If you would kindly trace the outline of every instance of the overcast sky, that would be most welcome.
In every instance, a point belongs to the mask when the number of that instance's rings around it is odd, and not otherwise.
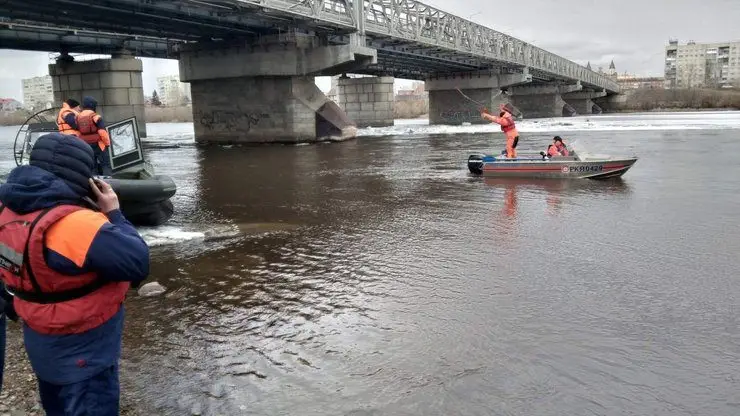
[[[740,0],[525,0],[521,1],[443,0],[425,0],[426,3],[529,42],[583,65],[590,61],[595,70],[601,65],[606,69],[613,58],[619,73],[627,72],[645,76],[662,76],[664,48],[670,38],[678,38],[681,43],[691,40],[698,42],[716,42],[740,39]],[[0,50],[0,97],[22,98],[21,78],[48,74],[49,53]],[[148,96],[156,86],[156,76],[178,74],[177,62],[173,60],[144,59],[144,89]],[[322,79],[317,82],[322,89],[327,90],[329,86],[328,79]]]

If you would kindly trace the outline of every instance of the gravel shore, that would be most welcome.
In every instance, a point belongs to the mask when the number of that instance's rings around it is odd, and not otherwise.
[[[0,416],[40,416],[45,414],[40,404],[36,379],[30,364],[24,346],[21,325],[15,322],[9,322],[7,330],[7,340],[5,365],[3,385],[3,389],[0,393]],[[150,414],[145,412],[131,397],[130,390],[126,389],[127,383],[121,373],[121,415],[130,416],[136,416]]]

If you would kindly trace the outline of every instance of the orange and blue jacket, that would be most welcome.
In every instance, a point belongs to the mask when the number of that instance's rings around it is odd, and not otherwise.
[[[76,124],[82,139],[89,144],[98,144],[101,150],[110,145],[110,139],[108,133],[105,129],[105,125],[101,116],[94,111],[89,109],[84,109],[76,116]]]
[[[48,267],[47,276],[59,276],[59,282],[93,275],[110,283],[108,293],[103,288],[75,301],[40,306],[50,309],[47,317],[43,315],[43,310],[37,306],[32,315],[23,319],[37,320],[24,325],[25,344],[29,358],[39,378],[54,384],[66,384],[82,381],[117,363],[120,353],[124,311],[121,301],[110,299],[111,292],[120,297],[130,283],[142,282],[149,274],[149,252],[147,244],[118,209],[105,214],[88,209],[78,209],[51,223],[45,233],[43,256],[40,267]],[[24,165],[14,169],[0,188],[0,204],[17,215],[24,215],[60,205],[80,205],[80,196],[65,182],[53,174],[36,166]],[[101,324],[92,315],[80,324],[78,315],[86,312],[77,307],[70,307],[72,302],[80,302],[95,305],[107,318]],[[0,229],[0,241],[8,238]],[[19,308],[19,315],[25,311]]]

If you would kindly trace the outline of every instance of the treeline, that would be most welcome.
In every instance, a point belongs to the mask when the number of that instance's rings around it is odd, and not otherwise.
[[[429,104],[428,99],[416,99],[414,100],[395,101],[394,106],[394,118],[399,119],[406,119],[417,118],[423,115],[428,115]]]
[[[18,126],[23,124],[32,114],[31,112],[24,110],[21,110],[13,112],[0,112],[0,126]]]
[[[149,123],[170,122],[193,122],[192,107],[180,106],[182,107],[145,107],[145,121]]]
[[[683,110],[698,109],[740,109],[740,91],[730,90],[706,89],[693,88],[695,89],[639,89],[626,91],[624,102],[619,103],[614,110],[619,111],[643,111],[679,109]]]
[[[182,107],[145,107],[145,121],[150,123],[165,122],[193,122],[192,111],[192,107]],[[0,126],[20,126],[33,114],[29,111],[21,110],[12,113],[0,112]]]

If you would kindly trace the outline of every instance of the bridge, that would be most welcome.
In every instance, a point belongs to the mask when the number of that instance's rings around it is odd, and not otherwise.
[[[491,109],[504,102],[511,102],[527,117],[557,116],[601,111],[597,103],[621,91],[614,80],[521,40],[413,0],[122,0],[8,0],[0,2],[0,48],[59,52],[63,55],[50,69],[58,102],[69,96],[95,95],[108,119],[134,115],[143,120],[143,96],[140,57],[179,59],[181,81],[191,83],[196,141],[309,141],[321,136],[352,137],[355,126],[380,126],[393,124],[393,77],[425,81],[430,98],[430,124],[458,124],[465,121],[480,123],[479,109],[460,95],[457,89]],[[363,74],[362,78],[339,78],[337,104],[327,99],[312,81],[315,75]],[[110,60],[73,62],[69,53],[110,54]],[[146,134],[143,122],[139,132]]]

